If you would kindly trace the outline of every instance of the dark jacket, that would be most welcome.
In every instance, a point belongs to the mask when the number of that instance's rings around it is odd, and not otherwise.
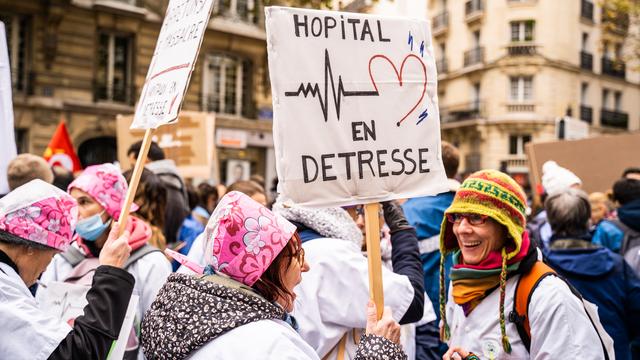
[[[582,239],[552,239],[551,246],[545,250],[545,257],[548,264],[564,277],[581,293],[584,298],[598,306],[598,312],[602,325],[614,341],[616,359],[626,360],[631,358],[629,347],[630,342],[638,338],[640,334],[638,326],[640,322],[640,281],[621,256],[609,250]]]
[[[599,244],[610,249],[615,252],[624,251],[628,249],[623,249],[623,240],[625,236],[625,229],[621,229],[614,221],[603,220],[598,225],[593,236],[593,243]],[[618,220],[628,227],[640,233],[640,199],[625,204],[617,209]]]
[[[165,160],[155,161],[147,164],[146,167],[159,177],[165,186],[167,191],[167,199],[165,212],[164,233],[168,244],[173,244],[177,241],[178,231],[184,219],[188,216],[190,211],[188,201],[185,184],[176,167],[172,160],[167,159]]]

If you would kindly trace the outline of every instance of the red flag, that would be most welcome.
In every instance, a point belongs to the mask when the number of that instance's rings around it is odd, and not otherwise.
[[[73,172],[82,170],[79,159],[76,154],[64,122],[61,121],[56,130],[47,148],[46,149],[43,157],[52,166],[61,166]]]

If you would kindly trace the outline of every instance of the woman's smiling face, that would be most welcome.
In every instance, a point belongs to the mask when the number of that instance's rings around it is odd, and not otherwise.
[[[457,239],[462,255],[462,260],[465,264],[472,265],[477,265],[487,258],[490,252],[501,249],[504,245],[506,237],[506,231],[504,227],[490,218],[485,218],[483,222],[473,226],[467,217],[462,217],[459,220],[453,223],[453,232]]]

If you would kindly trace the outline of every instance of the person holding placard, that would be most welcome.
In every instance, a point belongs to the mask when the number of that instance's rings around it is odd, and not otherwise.
[[[223,197],[214,211],[205,229],[207,266],[203,269],[179,253],[168,251],[177,260],[205,275],[196,277],[185,274],[172,274],[161,290],[142,323],[142,345],[147,359],[298,359],[320,359],[315,351],[300,337],[296,320],[290,315],[296,296],[293,290],[302,280],[302,274],[310,270],[294,225],[241,192],[232,191]],[[385,308],[383,318],[377,322],[375,306],[371,301],[367,308],[368,321],[358,349],[356,359],[407,359],[398,343],[400,326],[391,319],[391,309]],[[364,313],[364,301],[355,311]]]
[[[108,229],[118,217],[123,206],[128,186],[119,169],[111,163],[87,167],[76,180],[69,185],[68,192],[78,203],[79,219],[73,244],[66,252],[55,257],[43,275],[41,281],[45,284],[51,281],[72,282],[82,284],[90,282],[92,270],[96,265],[95,259],[99,257],[109,233]],[[139,325],[145,313],[150,306],[158,291],[172,271],[170,263],[161,251],[148,244],[152,234],[150,226],[139,218],[129,215],[125,229],[131,234],[128,239],[132,250],[132,258],[124,267],[136,279],[134,293],[139,296],[139,302],[135,314],[134,325],[130,338],[126,356],[142,358],[142,353],[138,351]],[[38,289],[37,298],[48,296],[45,289]],[[132,211],[138,210],[138,206],[132,203]]]
[[[87,296],[88,303],[84,309],[84,315],[76,319],[72,327],[50,314],[42,312],[28,289],[37,279],[56,253],[66,250],[71,242],[77,218],[77,203],[70,195],[41,180],[34,180],[17,188],[0,200],[0,299],[0,339],[0,359],[105,359],[120,331],[134,286],[134,277],[121,268],[129,256],[131,248],[128,243],[130,234],[126,232],[118,238],[118,226],[114,226],[103,247],[91,286]]]
[[[367,259],[362,253],[363,233],[347,210],[339,207],[316,209],[276,202],[273,210],[296,225],[309,262],[313,269],[307,276],[306,281],[296,288],[297,301],[294,315],[298,318],[301,335],[323,359],[354,359],[358,341],[367,320],[364,313],[357,310],[369,297],[368,266]],[[393,318],[401,324],[413,323],[423,319],[425,313],[423,276],[415,231],[407,222],[400,206],[394,202],[385,202],[382,207],[385,221],[390,228],[392,249],[391,260],[393,271],[383,267],[382,272],[384,291],[384,303],[391,309]],[[435,320],[435,314],[428,303],[426,321]],[[410,338],[409,343],[414,348],[415,338]]]

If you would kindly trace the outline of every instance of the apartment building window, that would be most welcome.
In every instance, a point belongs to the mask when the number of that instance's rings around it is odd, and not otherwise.
[[[524,21],[515,21],[511,22],[511,42],[529,42],[534,40],[534,35],[535,21],[531,20]]]
[[[526,134],[522,135],[509,135],[509,155],[525,155],[525,145],[530,142],[532,138],[530,134]]]
[[[588,46],[589,34],[585,32],[583,32],[582,35],[581,49],[584,51],[586,51],[588,50]]]
[[[214,2],[214,13],[224,17],[256,24],[258,23],[258,0],[223,0]]]
[[[94,89],[96,100],[101,100],[127,103],[132,104],[134,100],[135,92],[133,85],[132,56],[132,36],[112,33],[100,33],[98,41],[98,63],[96,77],[96,81]]]
[[[623,111],[622,110],[622,92],[618,91],[615,91],[614,94],[614,111],[619,112]]]
[[[525,102],[533,100],[533,76],[517,76],[515,77],[510,77],[510,100],[513,102]]]
[[[607,89],[603,89],[602,92],[602,105],[601,105],[603,109],[607,109],[611,108],[609,106],[610,91]]]
[[[29,34],[29,18],[23,16],[4,14],[0,14],[0,19],[5,25],[9,58],[11,70],[11,77],[13,89],[16,91],[23,92],[27,90],[29,51],[30,38]]]
[[[213,54],[208,57],[205,64],[204,97],[204,110],[209,111],[238,116],[253,117],[253,112],[251,98],[251,77],[252,73],[251,68],[251,62],[231,55],[221,54]]]
[[[591,124],[593,121],[593,111],[592,107],[587,104],[589,104],[588,99],[589,84],[586,82],[581,82],[580,103],[580,113],[579,115],[581,120],[585,121]]]
[[[480,84],[481,83],[477,82],[473,84],[472,89],[472,95],[471,93],[472,99],[472,109],[477,110],[479,110],[480,106]]]

